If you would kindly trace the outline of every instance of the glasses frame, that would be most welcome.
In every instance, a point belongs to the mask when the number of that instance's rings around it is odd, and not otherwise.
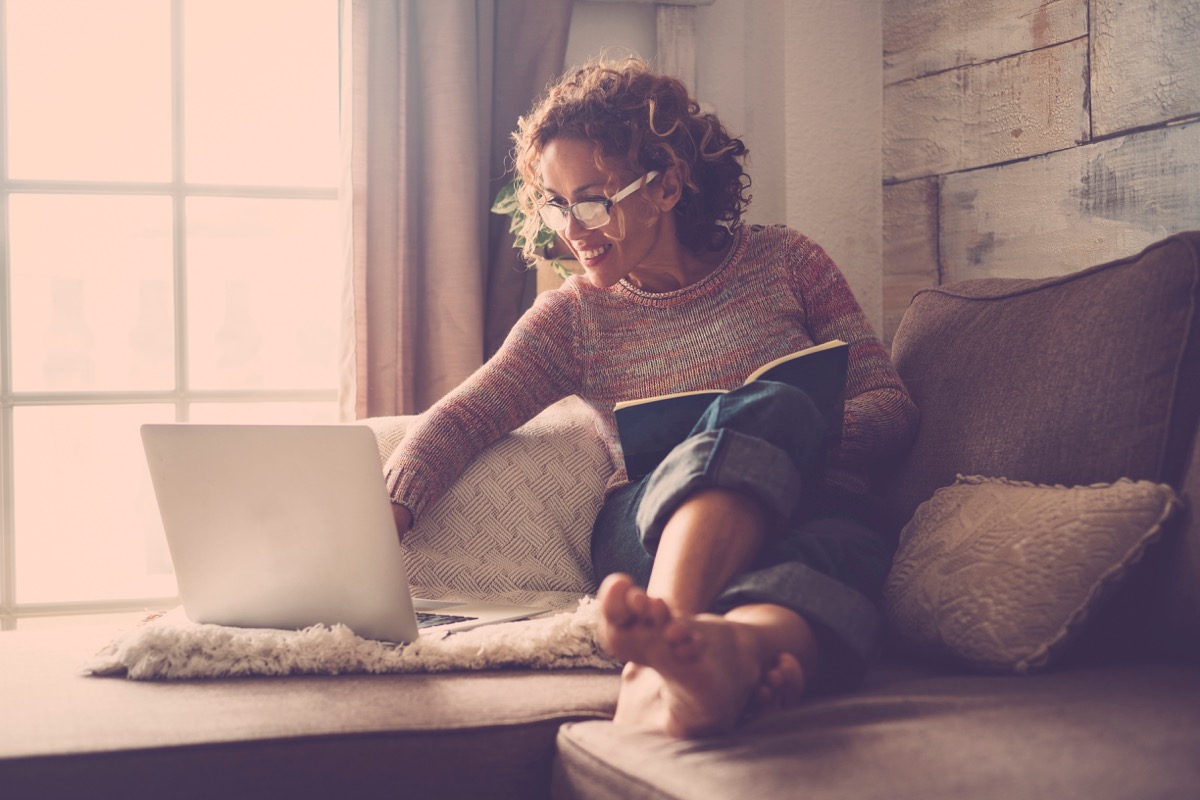
[[[613,206],[646,185],[659,176],[659,171],[651,170],[635,180],[610,198],[601,199],[587,199],[566,205],[548,202],[543,204],[539,209],[539,215],[546,226],[556,232],[565,231],[569,224],[569,218],[573,217],[586,230],[595,230],[611,222],[611,210]],[[594,225],[590,225],[579,216],[576,210],[578,206],[593,204],[604,207],[604,219]],[[561,218],[547,219],[544,209],[552,207],[562,213]],[[556,227],[555,220],[561,220],[561,226]]]

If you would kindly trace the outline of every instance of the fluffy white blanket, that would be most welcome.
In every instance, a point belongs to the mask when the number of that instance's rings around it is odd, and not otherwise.
[[[523,621],[499,624],[443,635],[426,635],[410,645],[396,645],[360,638],[344,626],[315,626],[298,631],[240,628],[192,623],[178,608],[118,636],[83,667],[86,673],[99,676],[123,676],[139,680],[316,674],[433,672],[509,668],[565,669],[572,668],[613,668],[618,665],[601,649],[596,638],[597,604],[584,597],[575,610]]]

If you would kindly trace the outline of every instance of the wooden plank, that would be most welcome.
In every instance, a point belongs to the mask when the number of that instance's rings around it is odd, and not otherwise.
[[[901,319],[913,295],[919,290],[939,284],[938,247],[939,180],[934,177],[883,187],[883,274],[882,278],[883,310],[882,340],[889,346]]]
[[[1132,3],[1119,0],[1093,0],[1091,43],[1091,78],[1094,133],[1099,136],[1200,113],[1200,0],[1175,0],[1158,3]]]
[[[1115,138],[1019,163],[944,177],[940,201],[940,248],[943,282],[978,277],[1044,277],[1066,273],[1134,253],[1171,233],[1200,228],[1200,121]]]
[[[884,90],[884,179],[901,180],[974,168],[1019,159],[1072,146],[1088,138],[1089,123],[1086,105],[1087,41],[1083,39],[981,65],[962,68],[888,86]]]
[[[960,0],[884,0],[884,81],[888,84],[958,67],[997,59],[1083,37],[1087,34],[1087,0],[993,0],[987,2],[964,2]]]

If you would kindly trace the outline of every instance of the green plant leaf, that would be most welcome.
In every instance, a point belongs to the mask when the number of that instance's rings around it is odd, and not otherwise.
[[[554,258],[551,262],[552,267],[557,274],[564,279],[568,278],[573,274],[571,270],[567,268],[562,258]]]
[[[498,191],[490,210],[494,213],[510,216],[509,232],[514,235],[514,248],[524,250],[526,239],[522,232],[526,217],[517,200],[517,193],[521,180],[517,176]],[[534,249],[543,252],[554,244],[557,238],[556,233],[543,224],[540,224],[534,243]],[[556,267],[557,271],[569,273],[565,268]]]
[[[514,179],[499,190],[490,209],[492,213],[512,215],[519,214],[523,219],[524,215],[520,211],[516,196],[516,192],[519,179]]]

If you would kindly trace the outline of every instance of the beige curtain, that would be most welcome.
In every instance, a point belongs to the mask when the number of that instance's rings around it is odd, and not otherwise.
[[[531,278],[523,270],[506,232],[506,220],[487,212],[493,197],[505,180],[508,137],[520,115],[562,67],[572,0],[341,0],[344,264],[348,273],[343,300],[344,335],[340,393],[343,420],[421,412],[464,379],[493,352],[532,297]]]

